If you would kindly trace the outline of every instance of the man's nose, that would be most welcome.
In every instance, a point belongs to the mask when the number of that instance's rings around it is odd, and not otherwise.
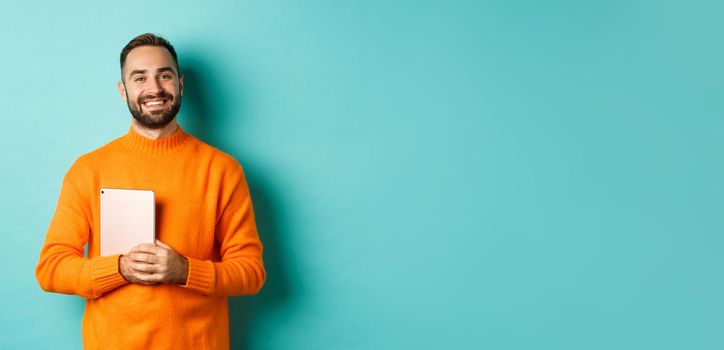
[[[155,94],[159,93],[163,90],[160,83],[157,79],[150,79],[148,87],[149,92]]]

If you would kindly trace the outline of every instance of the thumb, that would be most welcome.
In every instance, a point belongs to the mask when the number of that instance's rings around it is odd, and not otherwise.
[[[172,249],[172,248],[163,242],[158,239],[156,239],[156,244],[160,246],[168,249]]]

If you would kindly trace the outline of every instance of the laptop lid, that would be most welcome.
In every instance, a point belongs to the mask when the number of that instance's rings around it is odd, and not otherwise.
[[[100,255],[105,256],[128,253],[133,247],[141,243],[155,243],[155,193],[149,190],[100,188]]]

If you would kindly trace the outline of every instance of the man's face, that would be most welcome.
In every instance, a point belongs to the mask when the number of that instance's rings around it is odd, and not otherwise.
[[[128,53],[122,73],[123,82],[119,82],[118,86],[121,96],[127,103],[130,112],[139,124],[149,129],[161,129],[174,119],[180,108],[183,91],[183,76],[179,77],[176,65],[169,51],[163,47],[153,46],[139,46]]]

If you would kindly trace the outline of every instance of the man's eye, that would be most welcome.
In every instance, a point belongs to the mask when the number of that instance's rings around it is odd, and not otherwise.
[[[160,78],[165,79],[171,79],[171,76],[167,74],[165,74],[160,76],[162,77]]]
[[[145,81],[145,78],[143,77],[137,77],[135,80],[136,82],[140,82]]]

